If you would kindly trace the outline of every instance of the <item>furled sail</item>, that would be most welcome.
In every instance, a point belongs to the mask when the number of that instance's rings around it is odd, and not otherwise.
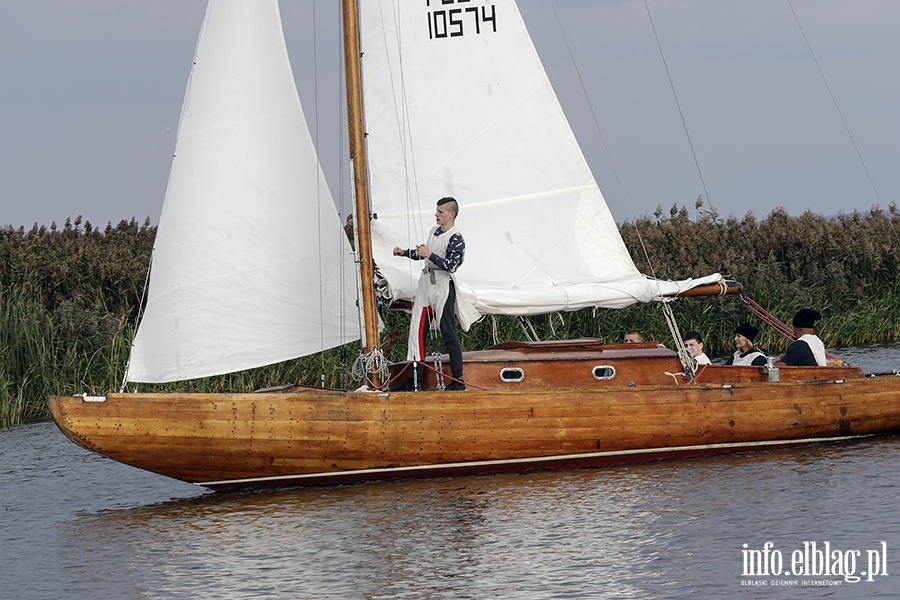
[[[183,109],[170,178],[153,253],[147,306],[135,338],[126,379],[139,382],[162,382],[195,378],[242,370],[317,352],[358,338],[355,277],[348,242],[320,166],[297,93],[286,51],[277,0],[211,0],[200,36]]]
[[[466,237],[466,262],[457,274],[460,291],[470,297],[481,314],[536,314],[595,306],[618,308],[721,279],[720,275],[680,282],[656,282],[638,273],[551,86],[514,0],[425,1],[421,0],[367,0],[361,3],[365,105],[373,220],[373,253],[394,299],[413,298],[420,266],[390,254],[394,246],[408,247],[423,240],[433,223],[434,205],[441,196],[456,196],[461,208],[457,225]]]

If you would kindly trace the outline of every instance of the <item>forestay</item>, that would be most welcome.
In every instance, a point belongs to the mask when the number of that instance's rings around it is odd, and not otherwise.
[[[720,279],[720,275],[684,282],[653,282],[637,271],[558,101],[513,0],[430,1],[422,0],[368,0],[361,2],[364,83],[371,197],[376,220],[372,223],[374,255],[395,299],[414,297],[420,265],[390,255],[394,246],[408,247],[423,240],[433,223],[434,202],[442,196],[456,196],[462,208],[457,224],[468,243],[465,264],[456,274],[461,292],[470,296],[481,314],[535,314],[597,306],[618,308]]]
[[[269,364],[332,347],[358,338],[355,279],[349,246],[317,158],[298,97],[284,43],[277,1],[212,0],[207,10],[186,95],[171,173],[153,254],[147,306],[136,336],[126,377],[128,381],[161,382],[209,376]]]

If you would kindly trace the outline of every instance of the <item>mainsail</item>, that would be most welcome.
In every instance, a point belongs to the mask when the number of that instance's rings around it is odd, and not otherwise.
[[[466,262],[456,275],[461,293],[468,295],[481,314],[535,314],[597,306],[619,308],[722,279],[717,273],[697,281],[659,282],[646,278],[636,269],[559,103],[513,0],[476,0],[457,2],[410,0],[368,0],[361,3],[363,63],[370,183],[373,211],[373,254],[395,300],[414,297],[419,266],[391,255],[392,248],[421,242],[432,225],[435,200],[447,195],[456,197],[462,208],[457,222],[467,242]]]
[[[317,157],[297,93],[286,50],[277,0],[212,0],[208,6],[185,99],[170,178],[153,253],[147,305],[135,338],[126,379],[139,382],[162,382],[195,378],[242,370],[317,352],[358,338],[355,279],[351,251]]]
[[[451,194],[461,202],[460,226],[467,240],[467,261],[458,274],[459,291],[483,314],[527,315],[597,306],[619,308],[721,279],[718,273],[698,280],[660,282],[638,273],[557,99],[513,0],[426,1],[418,0],[366,0],[361,3],[363,65],[374,257],[393,299],[411,299],[415,292],[419,265],[391,256],[394,245],[409,246],[426,238],[437,199]],[[183,109],[175,155],[153,255],[147,305],[134,340],[126,381],[165,382],[227,373],[302,356],[358,339],[355,276],[349,247],[315,151],[292,76],[276,0],[211,0],[200,36]]]

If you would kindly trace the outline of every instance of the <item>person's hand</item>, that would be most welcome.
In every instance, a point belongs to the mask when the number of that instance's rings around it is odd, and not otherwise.
[[[431,252],[427,245],[424,244],[416,245],[416,249],[418,256],[424,259],[427,259],[431,256]]]
[[[399,247],[395,247],[393,250],[393,255],[396,256],[401,256],[404,254],[404,250]]]

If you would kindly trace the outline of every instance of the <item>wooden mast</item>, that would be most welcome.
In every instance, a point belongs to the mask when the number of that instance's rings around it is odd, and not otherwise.
[[[355,190],[355,219],[358,237],[358,247],[361,283],[361,299],[364,318],[365,336],[364,345],[366,354],[378,348],[377,316],[375,303],[374,276],[368,204],[367,177],[367,168],[363,125],[359,38],[358,0],[342,0],[343,32],[349,141]],[[376,373],[369,373],[370,380],[376,387],[381,384],[380,379]]]

